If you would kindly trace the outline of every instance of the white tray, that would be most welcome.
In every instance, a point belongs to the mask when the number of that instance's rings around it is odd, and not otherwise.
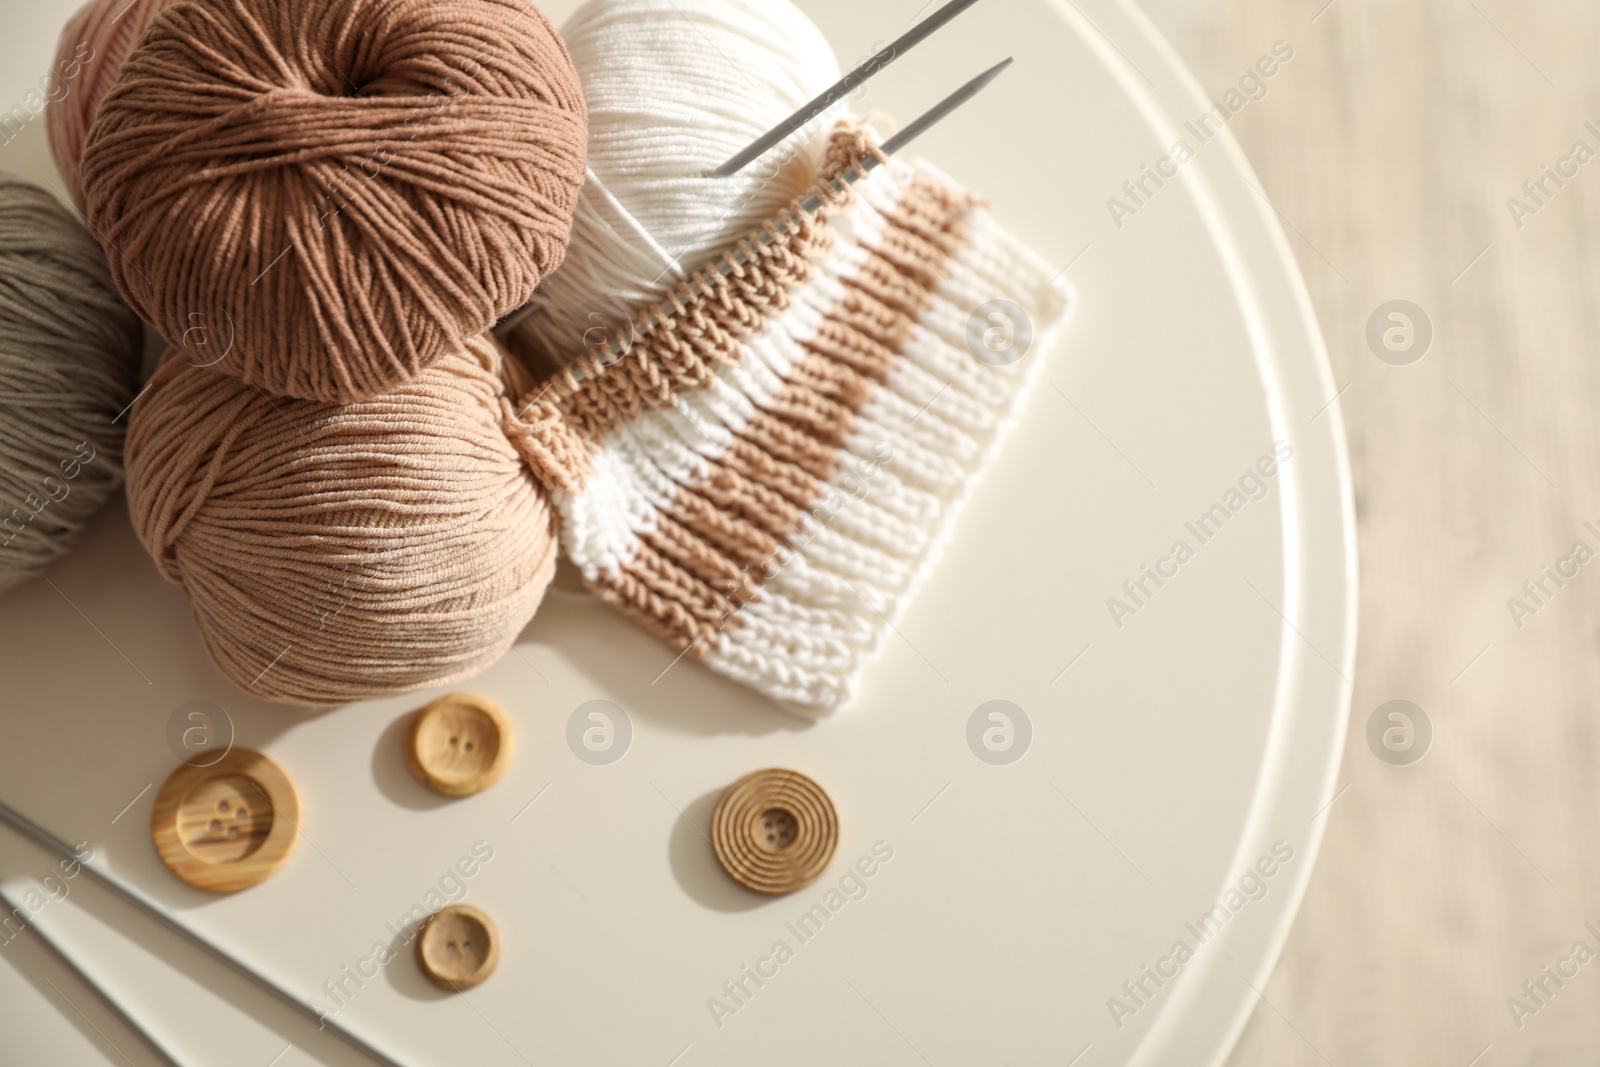
[[[952,546],[849,711],[811,726],[686,662],[655,680],[675,654],[597,603],[552,598],[505,660],[469,685],[501,700],[515,718],[519,755],[503,781],[477,798],[445,803],[413,782],[400,754],[399,720],[433,693],[306,715],[243,699],[205,661],[180,592],[160,582],[118,507],[107,509],[75,556],[0,601],[1,798],[70,840],[94,842],[106,870],[308,1001],[361,957],[478,840],[494,848],[466,897],[496,916],[506,942],[499,973],[465,998],[438,994],[404,951],[337,1018],[404,1064],[640,1063],[653,1064],[978,1063],[1220,1063],[1263,989],[1310,874],[1344,736],[1354,642],[1355,539],[1341,424],[1319,331],[1277,219],[1229,134],[1215,137],[1119,229],[1105,202],[1162,157],[1210,105],[1137,9],[1119,0],[990,0],[877,79],[861,107],[909,117],[1006,53],[1019,62],[981,98],[920,141],[915,150],[991,198],[1001,219],[1070,273],[1082,302],[1024,420],[962,519]],[[186,889],[158,862],[147,831],[154,789],[175,765],[164,734],[172,711],[194,698],[226,706],[242,745],[264,749],[289,770],[303,795],[304,841],[267,884],[223,900]],[[702,836],[715,795],[741,773],[772,764],[800,768],[826,785],[842,814],[842,844],[826,880],[787,899],[755,900],[726,881]],[[565,744],[568,714],[593,698],[620,703],[635,726],[631,751],[610,767],[582,764]],[[966,744],[971,712],[994,698],[1024,707],[1035,733],[1027,756],[1007,767],[981,763]],[[847,63],[903,30],[911,13],[818,0],[806,3]],[[1265,499],[1249,502],[1204,546],[1186,528],[1278,442],[1293,448]],[[786,928],[880,840],[894,858],[805,945]],[[1188,928],[1280,840],[1295,853],[1204,945]],[[780,939],[796,956],[719,1029],[706,1003]],[[1197,552],[1119,629],[1106,603],[1181,538]],[[1137,1003],[1122,990],[1183,940],[1197,949],[1176,978]],[[40,129],[30,129],[0,164],[41,180],[49,175]],[[145,995],[141,1016],[169,1036],[211,1023]],[[54,0],[26,17],[57,25],[72,5]],[[1108,997],[1139,1009],[1114,1023]],[[557,24],[575,3],[549,4]]]

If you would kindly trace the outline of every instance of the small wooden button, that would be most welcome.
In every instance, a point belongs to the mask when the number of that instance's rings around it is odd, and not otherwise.
[[[259,752],[235,748],[208,766],[181,765],[164,783],[153,804],[152,835],[163,862],[181,879],[196,888],[217,893],[232,893],[266,880],[288,857],[297,835],[300,815],[298,797],[290,779],[276,763]]]
[[[418,964],[430,980],[444,989],[458,991],[477,986],[492,974],[498,963],[500,951],[498,930],[492,919],[479,909],[465,904],[446,906],[428,921],[417,941]]]
[[[425,786],[445,796],[463,797],[485,789],[500,777],[511,759],[513,740],[509,718],[495,702],[477,694],[455,693],[437,699],[416,713],[409,737],[408,760],[413,773]]]
[[[830,861],[838,841],[838,820],[833,804],[822,788],[812,779],[793,770],[769,769],[752,773],[736,781],[720,797],[713,813],[711,839],[719,862],[731,877],[750,889],[769,894],[785,894],[815,882]]]

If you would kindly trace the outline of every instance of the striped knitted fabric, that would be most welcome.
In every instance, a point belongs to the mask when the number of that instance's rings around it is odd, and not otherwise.
[[[560,518],[562,548],[595,593],[687,655],[793,708],[821,712],[844,704],[941,552],[957,513],[1020,411],[1071,301],[1049,265],[996,223],[976,198],[926,164],[891,160],[841,195],[826,180],[879,149],[859,127],[839,128],[817,186],[825,205],[787,232],[772,224],[765,247],[753,234],[738,245],[750,259],[727,277],[708,267],[697,274],[699,296],[684,286],[665,304],[642,310],[627,356],[606,365],[593,350],[504,414],[513,439],[552,493]],[[1004,366],[978,358],[967,339],[974,311],[990,300],[1009,300],[1031,317],[1036,339],[1024,359]]]

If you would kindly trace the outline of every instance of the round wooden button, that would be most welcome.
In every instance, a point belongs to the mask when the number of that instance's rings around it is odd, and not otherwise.
[[[155,845],[164,863],[181,879],[196,888],[217,893],[231,893],[257,884],[269,877],[288,857],[298,832],[299,802],[291,780],[277,764],[259,752],[234,748],[213,764],[202,767],[183,764],[164,783],[155,800],[151,827]]]
[[[444,907],[428,921],[417,940],[417,953],[420,966],[432,982],[448,990],[459,991],[477,986],[492,974],[498,963],[500,950],[498,929],[491,918],[479,909],[463,904]]]
[[[769,894],[785,894],[815,882],[830,861],[838,841],[838,820],[833,804],[821,787],[812,779],[793,770],[769,769],[752,773],[736,781],[720,797],[713,813],[711,838],[718,860],[731,877],[750,889]]]
[[[488,787],[502,775],[512,756],[513,740],[510,720],[495,702],[477,694],[459,693],[443,696],[416,712],[409,737],[408,760],[413,773],[426,787],[451,798],[470,795]]]

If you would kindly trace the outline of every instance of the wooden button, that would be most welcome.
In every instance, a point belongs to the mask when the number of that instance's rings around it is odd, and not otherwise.
[[[509,718],[495,702],[477,694],[459,693],[443,696],[416,712],[409,739],[408,760],[413,773],[426,787],[451,798],[470,795],[488,787],[502,775],[512,756],[513,736]]]
[[[450,905],[436,913],[427,923],[417,941],[418,960],[423,971],[434,983],[448,990],[459,991],[477,986],[491,975],[498,964],[500,950],[498,928],[486,913],[470,905]]]
[[[815,882],[830,861],[838,841],[838,821],[833,804],[821,787],[810,778],[793,770],[769,769],[751,773],[731,785],[720,797],[713,814],[711,839],[718,860],[731,877],[750,889],[769,894],[785,894]]]
[[[298,797],[290,779],[276,763],[259,752],[234,748],[215,763],[202,767],[183,764],[165,781],[155,801],[152,819],[153,840],[164,863],[181,879],[196,888],[217,893],[231,893],[257,884],[269,877],[287,857],[296,839],[300,819]]]

